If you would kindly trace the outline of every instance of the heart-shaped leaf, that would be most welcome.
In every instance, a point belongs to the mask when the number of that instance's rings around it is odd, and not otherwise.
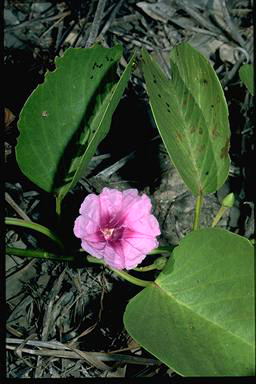
[[[44,84],[38,86],[28,99],[23,107],[18,124],[20,132],[16,149],[16,155],[19,166],[25,175],[45,191],[55,193],[61,200],[76,183],[88,164],[101,140],[105,137],[110,127],[112,115],[121,97],[129,79],[133,61],[133,57],[119,80],[116,74],[116,68],[122,54],[122,49],[119,45],[109,49],[97,44],[93,48],[81,49],[71,48],[66,50],[62,58],[56,58],[56,71],[46,73]]]
[[[250,93],[252,95],[254,95],[254,84],[253,77],[254,73],[253,69],[253,65],[249,64],[243,64],[239,70],[239,75],[242,82],[243,82]]]
[[[225,181],[228,175],[230,161],[228,153],[230,138],[230,133],[228,119],[228,112],[224,94],[216,74],[207,59],[188,44],[183,42],[171,51],[171,79],[167,79],[157,64],[153,62],[144,48],[142,52],[142,65],[151,107],[156,124],[170,157],[187,186],[194,195],[204,195],[216,191]]]
[[[194,230],[182,240],[179,246],[175,248],[165,268],[152,285],[144,289],[130,301],[125,311],[124,320],[125,326],[130,335],[147,350],[181,375],[186,376],[239,376],[255,374],[255,312],[254,289],[254,262],[253,247],[247,239],[222,229],[217,229]]]

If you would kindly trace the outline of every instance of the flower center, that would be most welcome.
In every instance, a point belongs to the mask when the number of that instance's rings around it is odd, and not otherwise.
[[[101,230],[102,235],[103,235],[105,240],[110,242],[114,242],[118,241],[122,238],[124,230],[125,229],[121,226],[122,227],[116,227],[112,228],[106,227],[102,229]]]
[[[106,229],[102,229],[101,232],[102,232],[105,239],[105,240],[109,240],[107,239],[111,238],[112,234],[113,234],[114,228],[104,228]]]

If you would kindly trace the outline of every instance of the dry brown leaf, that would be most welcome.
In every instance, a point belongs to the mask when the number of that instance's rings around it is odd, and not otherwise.
[[[135,341],[135,340],[130,337],[129,337],[127,341],[127,345],[129,348],[133,348],[135,349],[139,347],[141,346]]]
[[[4,109],[4,120],[5,128],[6,130],[15,119],[15,115],[13,114],[11,110],[9,110],[6,106]]]
[[[222,44],[219,49],[219,55],[222,62],[228,62],[234,64],[236,63],[236,61],[234,57],[234,47],[228,44]]]

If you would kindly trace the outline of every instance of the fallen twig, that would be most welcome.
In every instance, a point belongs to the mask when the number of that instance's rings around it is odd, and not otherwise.
[[[106,0],[99,0],[96,11],[94,19],[92,24],[91,29],[89,36],[85,45],[86,48],[90,47],[95,41],[98,35],[98,33],[100,26],[101,21],[103,16],[103,12],[105,7]]]

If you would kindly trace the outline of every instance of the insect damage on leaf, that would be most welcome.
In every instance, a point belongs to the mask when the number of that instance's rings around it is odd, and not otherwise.
[[[199,144],[196,149],[199,154],[204,152],[205,148],[205,144],[203,143],[201,144]]]
[[[224,145],[222,149],[221,147],[221,153],[220,155],[221,159],[226,158],[228,156],[230,144],[230,138],[227,138],[225,145]]]
[[[218,188],[223,182],[228,173],[229,159],[228,152],[229,146],[224,144],[229,134],[228,113],[222,89],[217,77],[208,61],[187,44],[181,44],[174,48],[170,55],[171,65],[171,78],[168,79],[146,51],[142,52],[145,63],[142,65],[151,107],[157,126],[171,159],[177,168],[186,184],[191,190],[193,194],[197,195],[203,185],[203,194],[210,193]],[[206,177],[205,172],[208,162],[213,168],[209,173],[210,177]],[[176,134],[178,129],[180,135]],[[214,155],[216,151],[219,156]]]
[[[175,132],[177,140],[182,142],[183,140],[183,138],[180,132],[178,131]]]
[[[214,125],[212,131],[212,138],[215,139],[218,137],[219,133],[218,132],[217,125]]]
[[[204,78],[200,80],[200,83],[203,85],[208,85],[208,80]]]
[[[190,133],[192,134],[196,132],[196,127],[195,126],[191,126],[190,129]]]

